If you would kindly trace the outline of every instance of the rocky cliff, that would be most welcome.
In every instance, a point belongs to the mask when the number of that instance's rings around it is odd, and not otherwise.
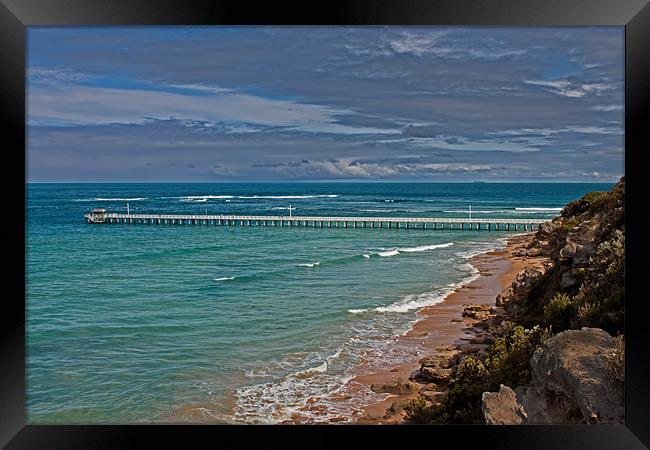
[[[624,304],[624,204],[625,182],[623,177],[610,192],[592,192],[566,206],[557,218],[542,225],[527,248],[520,251],[520,256],[546,255],[550,260],[542,270],[530,269],[520,273],[511,287],[500,295],[497,301],[509,311],[517,323],[527,326],[542,324],[553,327],[554,332],[579,328],[585,326],[603,328],[611,334],[623,333]]]
[[[444,396],[423,394],[405,406],[409,421],[419,423],[480,423],[501,424],[537,423],[623,423],[623,401],[624,233],[624,200],[625,182],[623,177],[610,192],[592,192],[566,206],[557,218],[542,225],[527,245],[517,250],[512,256],[528,258],[546,257],[546,262],[521,271],[510,286],[497,296],[495,308],[467,309],[466,315],[476,319],[477,338],[470,344],[424,359],[418,376],[444,388]]]

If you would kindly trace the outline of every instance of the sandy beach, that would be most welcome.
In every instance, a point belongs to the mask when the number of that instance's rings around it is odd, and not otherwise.
[[[476,256],[471,259],[471,263],[476,267],[480,275],[477,279],[463,286],[451,294],[441,303],[425,308],[421,312],[421,319],[415,323],[411,330],[397,339],[402,343],[425,350],[425,355],[435,354],[436,349],[443,349],[452,346],[469,344],[475,336],[472,326],[475,321],[462,317],[463,310],[467,305],[483,304],[494,305],[497,295],[511,284],[517,273],[527,267],[542,265],[545,258],[518,257],[512,255],[516,250],[528,244],[533,236],[533,232],[510,237],[505,248]],[[404,417],[403,412],[386,417],[386,411],[393,403],[406,401],[417,396],[417,391],[402,395],[390,395],[383,401],[366,405],[363,414],[357,418],[357,423],[379,424],[386,423],[400,423]],[[421,367],[416,360],[397,365],[369,374],[358,376],[352,380],[367,385],[389,385],[406,380]]]

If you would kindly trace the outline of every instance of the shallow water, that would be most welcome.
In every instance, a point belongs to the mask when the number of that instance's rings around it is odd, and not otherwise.
[[[465,217],[471,203],[473,217],[554,217],[563,205],[591,190],[609,190],[610,184],[533,184],[307,183],[297,184],[28,184],[27,217],[27,375],[28,415],[29,423],[116,423],[182,420],[185,405],[202,405],[209,417],[233,422],[273,422],[285,420],[310,397],[338,390],[355,368],[379,366],[400,358],[399,350],[389,344],[412,325],[420,308],[441,301],[448,292],[477,275],[467,258],[500,245],[509,233],[447,230],[343,229],[121,225],[86,225],[82,215],[95,206],[124,213],[128,201],[131,213],[286,214],[290,203],[298,215],[422,216]]]

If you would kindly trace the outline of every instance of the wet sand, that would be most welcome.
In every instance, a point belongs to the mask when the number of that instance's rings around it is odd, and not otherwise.
[[[458,344],[465,344],[475,336],[471,327],[474,321],[462,319],[464,307],[473,304],[487,304],[494,305],[498,294],[512,283],[517,273],[526,267],[543,265],[545,258],[516,257],[512,255],[514,251],[526,245],[533,238],[533,233],[511,237],[504,249],[490,252],[472,257],[471,262],[479,272],[479,277],[451,294],[441,303],[425,308],[420,313],[422,318],[416,322],[410,331],[398,338],[401,344],[411,345],[420,351],[424,349],[425,353],[416,359],[369,374],[357,376],[352,380],[368,386],[375,384],[393,384],[399,380],[406,381],[413,373],[418,371],[420,366],[417,360],[424,356],[434,354],[436,349]],[[357,423],[397,423],[403,421],[404,413],[396,414],[388,418],[384,418],[387,409],[395,402],[400,402],[417,397],[417,390],[413,394],[403,395],[391,395],[383,401],[365,406],[363,415],[356,420]]]

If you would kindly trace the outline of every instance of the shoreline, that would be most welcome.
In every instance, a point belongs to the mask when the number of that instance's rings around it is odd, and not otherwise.
[[[423,358],[450,351],[462,351],[474,347],[484,347],[479,330],[472,328],[480,320],[464,317],[465,308],[474,305],[487,305],[494,307],[497,295],[510,286],[516,275],[526,267],[542,265],[546,258],[513,256],[513,253],[526,245],[533,239],[535,232],[529,232],[508,237],[505,246],[497,250],[491,250],[471,257],[468,261],[477,271],[477,277],[449,293],[440,303],[422,308],[418,313],[417,319],[410,329],[395,339],[394,344],[407,350],[402,361],[388,364],[384,368],[363,374],[363,366],[339,390],[324,396],[312,397],[289,418],[276,423],[281,424],[346,423],[351,424],[394,424],[403,423],[406,415],[400,405],[418,396],[420,391],[431,387],[431,383],[416,379],[422,365],[418,362]],[[214,423],[215,416],[205,414],[210,405],[191,404],[175,411],[191,423]],[[382,400],[376,400],[381,395],[386,397]]]
[[[510,286],[516,275],[526,267],[541,266],[546,259],[542,257],[526,257],[514,256],[513,252],[530,243],[535,233],[531,232],[510,237],[504,248],[483,253],[470,258],[470,262],[478,271],[479,276],[451,293],[440,303],[423,308],[419,313],[419,318],[409,331],[396,339],[398,343],[414,347],[414,354],[420,354],[417,358],[387,367],[369,374],[358,375],[351,380],[375,392],[388,394],[384,400],[363,405],[363,415],[353,418],[351,423],[364,424],[392,424],[404,422],[405,414],[400,407],[403,403],[418,396],[420,390],[424,388],[428,383],[420,381],[415,376],[420,370],[420,358],[447,351],[468,349],[472,346],[485,345],[477,330],[472,327],[479,321],[468,317],[463,317],[465,308],[474,305],[488,305],[494,308],[497,295]],[[441,390],[432,394],[444,395]]]

